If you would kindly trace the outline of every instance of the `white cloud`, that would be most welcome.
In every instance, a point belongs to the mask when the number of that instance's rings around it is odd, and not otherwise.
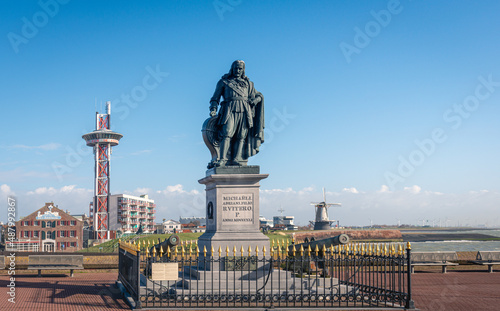
[[[1,190],[2,194],[7,195],[12,195],[14,194],[11,189],[9,185],[6,184],[2,184],[0,187],[0,192]]]
[[[379,191],[377,192],[382,193],[389,193],[391,192],[389,187],[386,185],[382,185]]]
[[[357,194],[360,192],[356,189],[357,188],[352,187],[350,188],[344,188],[343,187],[342,192]]]
[[[418,185],[414,185],[410,187],[404,187],[404,191],[407,191],[412,193],[417,194],[421,192],[421,187],[418,186]]]

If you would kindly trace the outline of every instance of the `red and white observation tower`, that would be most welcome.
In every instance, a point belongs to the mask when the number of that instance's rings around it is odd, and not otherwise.
[[[110,158],[113,146],[117,146],[123,135],[110,130],[111,103],[108,101],[106,104],[106,114],[100,114],[96,111],[96,130],[81,137],[86,141],[87,146],[92,146],[95,157],[95,176],[94,189],[93,212],[93,219],[94,239],[101,240],[105,240],[110,239],[109,222],[110,171]]]

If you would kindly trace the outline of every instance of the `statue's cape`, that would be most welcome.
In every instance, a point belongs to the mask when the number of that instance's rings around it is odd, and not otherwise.
[[[252,108],[253,122],[253,127],[249,131],[247,139],[247,145],[248,147],[247,152],[247,156],[250,157],[258,153],[260,145],[264,142],[264,130],[265,126],[264,115],[264,97],[260,92],[256,92],[253,87],[253,83],[251,83],[251,87],[253,91],[249,94],[255,94],[254,98],[255,97],[260,97],[261,101],[256,105]]]

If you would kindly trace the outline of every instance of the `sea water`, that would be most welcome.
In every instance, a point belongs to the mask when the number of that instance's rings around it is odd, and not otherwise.
[[[444,240],[442,241],[412,242],[411,243],[412,251],[463,251],[500,251],[500,241],[484,241],[462,240]],[[460,230],[459,233],[476,233],[494,236],[500,238],[500,230],[470,230],[468,231]],[[459,232],[456,231],[424,231],[427,233],[451,234]]]

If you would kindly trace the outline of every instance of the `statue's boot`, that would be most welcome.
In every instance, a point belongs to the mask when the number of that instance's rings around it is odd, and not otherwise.
[[[230,145],[230,139],[229,137],[225,137],[221,142],[220,149],[221,153],[220,154],[220,158],[216,166],[225,166],[225,165],[227,162],[227,155]]]
[[[244,140],[238,140],[236,144],[237,144],[235,150],[236,148],[236,153],[234,159],[234,164],[240,165],[240,166],[244,164],[244,162],[242,158],[242,149],[244,144]]]

